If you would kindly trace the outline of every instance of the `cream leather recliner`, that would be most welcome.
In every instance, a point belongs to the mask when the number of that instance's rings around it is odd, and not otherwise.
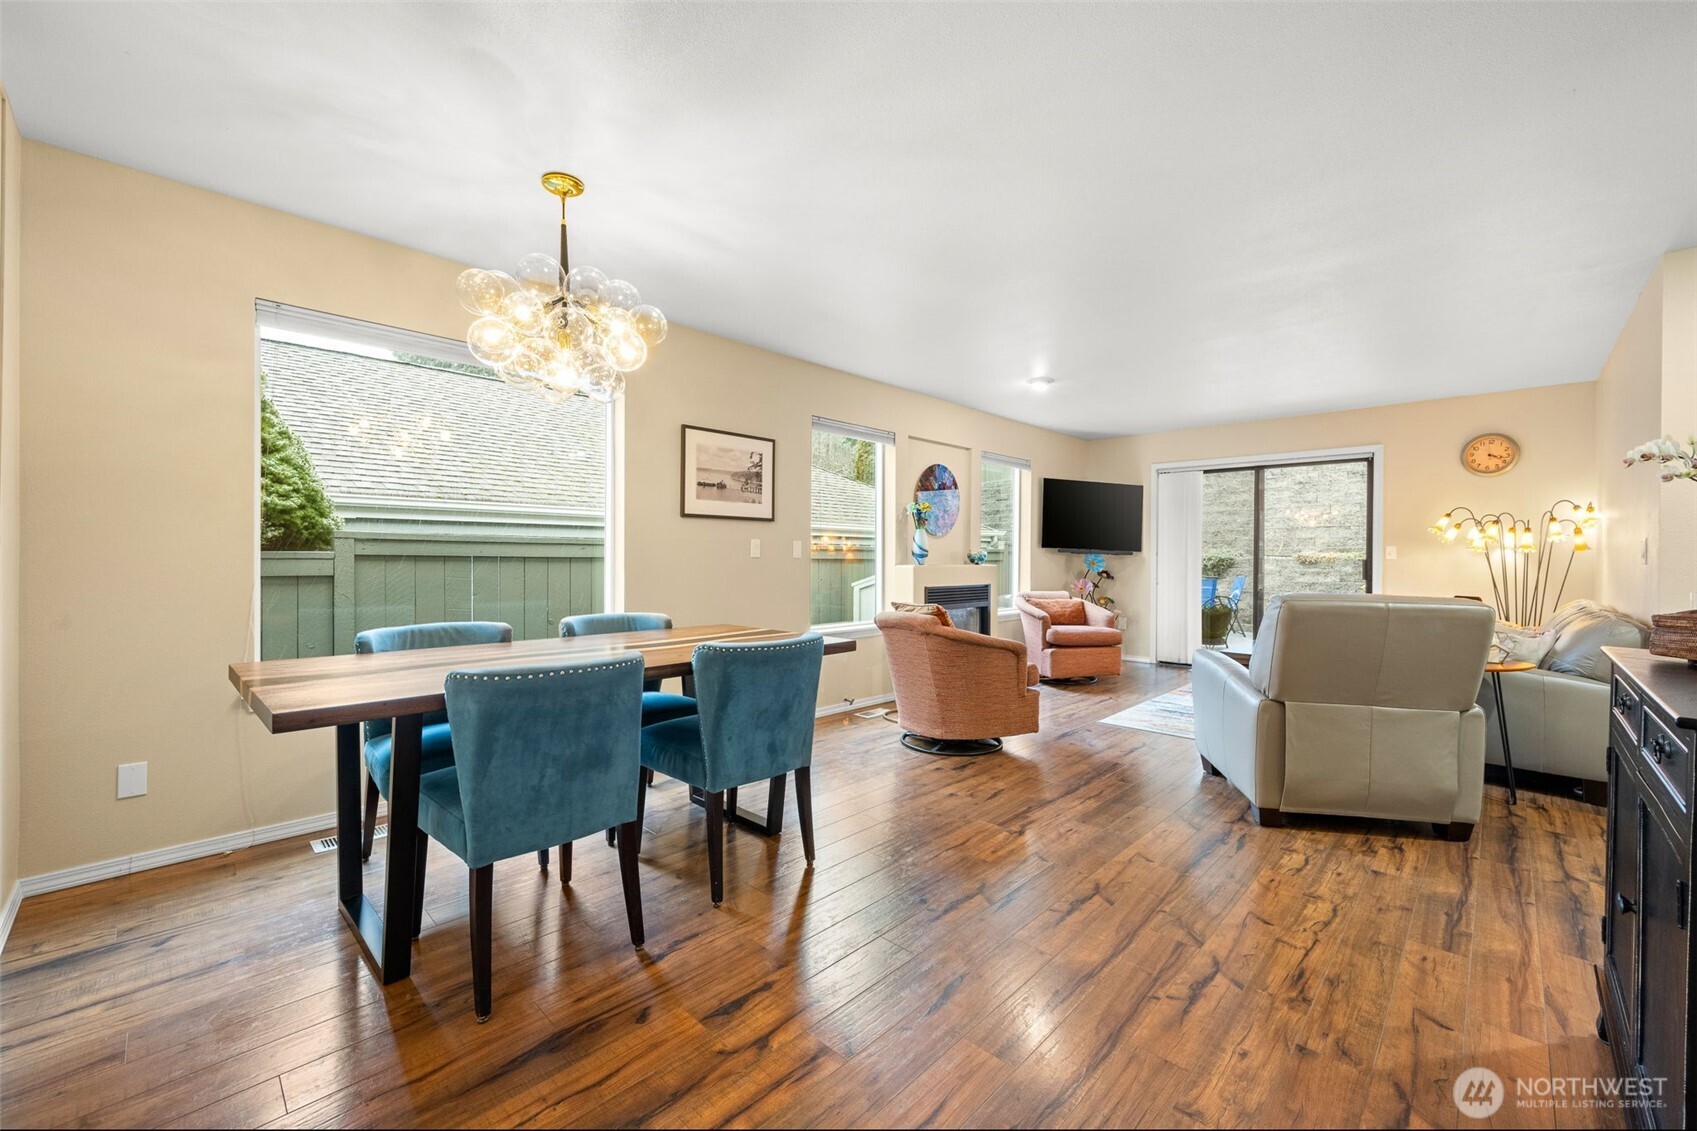
[[[1467,840],[1481,813],[1485,746],[1484,715],[1475,703],[1496,620],[1490,607],[1473,601],[1373,595],[1285,595],[1273,598],[1260,625],[1248,669],[1217,651],[1199,650],[1192,659],[1196,738],[1205,770],[1225,777],[1247,796],[1261,825],[1279,825],[1284,811],[1431,822],[1452,840]]]

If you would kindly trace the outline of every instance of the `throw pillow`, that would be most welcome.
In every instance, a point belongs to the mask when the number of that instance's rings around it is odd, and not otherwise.
[[[1569,624],[1578,620],[1595,616],[1598,612],[1610,612],[1595,601],[1580,598],[1567,601],[1551,614],[1539,627],[1540,631],[1558,634]]]
[[[1052,599],[1028,599],[1027,603],[1048,615],[1052,626],[1071,625],[1085,625],[1087,621],[1082,601],[1068,598]]]
[[[946,610],[935,604],[914,604],[899,602],[892,602],[892,610],[899,612],[923,614],[932,616],[936,619],[945,627],[953,627],[953,622]]]
[[[1648,631],[1641,623],[1598,606],[1590,615],[1569,621],[1560,632],[1544,663],[1549,670],[1607,682],[1613,665],[1601,651],[1606,646],[1641,648],[1647,643]]]
[[[1493,662],[1528,662],[1539,666],[1556,642],[1557,633],[1518,626],[1499,620],[1495,632],[1495,642],[1490,657]]]

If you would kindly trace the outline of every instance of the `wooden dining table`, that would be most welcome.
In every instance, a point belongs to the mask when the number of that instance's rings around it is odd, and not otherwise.
[[[642,654],[646,679],[691,677],[694,648],[708,642],[755,642],[793,637],[794,632],[728,624],[357,655],[343,655],[232,663],[228,675],[241,698],[273,734],[331,727],[336,729],[337,858],[339,911],[380,980],[386,984],[409,977],[416,904],[415,872],[422,721],[425,714],[445,710],[445,684],[448,673],[465,668],[496,668]],[[383,910],[380,914],[364,893],[361,852],[361,724],[382,719],[393,720],[388,847]],[[826,637],[827,655],[854,651],[853,639]]]

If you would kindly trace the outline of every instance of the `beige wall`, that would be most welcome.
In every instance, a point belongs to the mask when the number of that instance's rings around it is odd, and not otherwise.
[[[1628,449],[1661,434],[1662,269],[1659,265],[1645,286],[1596,382],[1596,464],[1599,476],[1599,506],[1609,525],[1609,538],[1600,546],[1598,586],[1600,600],[1641,619],[1656,611],[1660,483],[1656,474],[1647,468],[1623,469],[1620,458]]]
[[[22,875],[36,874],[326,812],[333,806],[330,735],[269,736],[237,701],[225,680],[227,663],[254,654],[256,400],[253,300],[264,298],[447,337],[465,328],[451,283],[460,265],[29,141],[24,144],[22,370],[30,407],[21,472],[34,486],[23,502],[22,737]],[[738,621],[804,629],[808,616],[808,562],[791,557],[791,542],[808,540],[809,426],[814,413],[898,432],[897,470],[906,467],[909,426],[931,440],[1031,457],[1036,475],[1082,473],[1085,443],[679,327],[632,386],[624,406],[626,606],[668,610],[682,622]],[[679,425],[689,422],[775,438],[777,519],[773,524],[679,518]],[[854,655],[829,659],[822,702],[875,695],[887,687],[877,640]],[[116,764],[149,760],[149,795],[114,801]],[[1032,565],[1039,585],[1060,582],[1066,562],[1045,553]],[[887,503],[891,518],[903,485],[892,482]],[[750,537],[763,540],[761,559],[747,556]],[[962,533],[937,550],[965,552]]]
[[[0,905],[9,898],[19,877],[20,782],[21,778],[19,661],[20,471],[20,368],[21,143],[8,97],[0,87]]]
[[[1097,441],[1091,445],[1091,476],[1135,482],[1153,486],[1152,465],[1172,461],[1243,457],[1383,444],[1384,544],[1397,550],[1397,558],[1381,563],[1384,591],[1405,594],[1490,593],[1480,560],[1462,549],[1441,543],[1427,532],[1437,516],[1454,506],[1536,513],[1564,496],[1585,503],[1596,495],[1592,419],[1594,384],[1584,383]],[[1120,603],[1131,618],[1127,654],[1152,655],[1150,595],[1151,562],[1149,553],[1116,561]],[[1522,458],[1513,470],[1487,480],[1462,468],[1458,455],[1466,439],[1486,431],[1504,431],[1522,443]],[[1566,590],[1569,597],[1595,595],[1594,554],[1579,557]],[[1144,545],[1153,551],[1152,506],[1146,504]]]
[[[1662,260],[1663,286],[1662,432],[1689,444],[1697,434],[1697,247],[1668,254]],[[1656,612],[1697,608],[1697,481],[1659,484],[1659,562]]]
[[[1661,483],[1656,466],[1622,467],[1622,457],[1629,448],[1666,434],[1688,442],[1697,431],[1697,247],[1665,254],[1646,284],[1597,380],[1597,454],[1600,502],[1621,536],[1603,555],[1600,588],[1605,601],[1643,618],[1658,612],[1697,607],[1697,482]]]

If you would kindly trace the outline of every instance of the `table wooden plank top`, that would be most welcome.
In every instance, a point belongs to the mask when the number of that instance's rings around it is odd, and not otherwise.
[[[790,638],[797,632],[728,624],[430,649],[232,663],[228,675],[237,692],[273,734],[442,710],[445,706],[444,687],[448,672],[466,668],[499,668],[617,656],[636,651],[644,655],[646,679],[689,675],[694,647],[706,642],[752,642]],[[854,651],[853,639],[826,637],[825,651],[827,655]]]

